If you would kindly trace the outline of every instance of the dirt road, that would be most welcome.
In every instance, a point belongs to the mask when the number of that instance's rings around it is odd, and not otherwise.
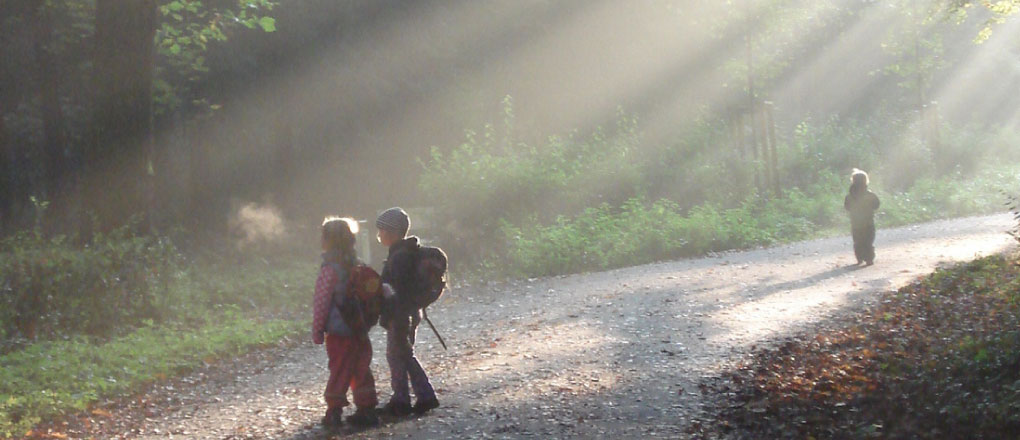
[[[703,398],[696,386],[700,378],[717,374],[757,345],[866,305],[878,290],[893,289],[945,263],[1001,251],[1011,244],[1008,215],[951,220],[878,232],[876,266],[855,269],[849,236],[596,273],[450,291],[433,309],[433,318],[451,346],[444,352],[426,326],[419,330],[418,354],[437,387],[442,406],[425,417],[405,419],[363,432],[343,432],[343,438],[683,438],[688,423],[696,414]],[[310,343],[237,362],[237,374],[207,373],[178,385],[168,403],[158,404],[122,436],[129,438],[262,438],[307,439],[330,438],[315,425],[322,412],[321,392],[326,377],[324,349]],[[389,397],[382,331],[372,330],[377,355],[373,364],[382,403]]]

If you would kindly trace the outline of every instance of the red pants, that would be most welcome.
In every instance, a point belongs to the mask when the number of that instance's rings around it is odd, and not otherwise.
[[[378,404],[374,380],[370,367],[372,356],[371,341],[366,337],[346,337],[327,334],[325,340],[330,375],[325,390],[324,395],[328,409],[348,406],[347,393],[349,388],[353,391],[354,403],[359,408],[373,408]]]

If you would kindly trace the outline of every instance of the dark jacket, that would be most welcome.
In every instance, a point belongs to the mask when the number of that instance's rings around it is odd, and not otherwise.
[[[844,204],[844,208],[848,211],[850,216],[852,229],[874,228],[874,213],[880,207],[880,202],[877,196],[869,190],[864,189],[863,191],[852,191],[845,197]]]
[[[392,316],[417,314],[418,310],[412,299],[419,288],[416,275],[416,252],[420,249],[419,239],[413,235],[398,242],[391,246],[381,274],[381,281],[390,285],[394,290],[397,299],[388,307],[387,314]]]

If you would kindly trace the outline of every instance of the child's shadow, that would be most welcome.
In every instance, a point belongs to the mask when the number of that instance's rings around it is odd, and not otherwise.
[[[411,415],[403,417],[398,417],[387,415],[379,415],[379,424],[374,426],[356,426],[346,423],[339,427],[335,428],[326,428],[317,423],[306,425],[301,432],[285,439],[290,440],[317,440],[336,439],[348,437],[357,434],[370,431],[384,429],[391,426],[429,416],[426,414],[424,415]]]

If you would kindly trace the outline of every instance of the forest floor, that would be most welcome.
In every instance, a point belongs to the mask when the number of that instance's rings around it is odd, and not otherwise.
[[[451,289],[432,309],[432,319],[450,347],[445,352],[426,325],[418,329],[417,354],[436,387],[442,406],[424,416],[385,421],[382,426],[362,431],[324,432],[317,424],[324,410],[321,395],[327,374],[324,349],[305,340],[221,362],[129,399],[103,403],[84,415],[49,429],[72,438],[263,438],[304,440],[335,438],[683,438],[701,436],[691,426],[699,423],[707,400],[725,398],[699,385],[749,359],[757,348],[774,344],[785,336],[812,329],[875,304],[879,293],[899,288],[942,265],[1004,251],[1015,242],[1006,232],[1013,223],[1009,214],[949,220],[879,231],[876,242],[877,260],[873,267],[855,267],[849,237],[816,240],[771,248],[719,254],[703,258],[659,263],[604,272]],[[383,331],[376,328],[371,334],[375,350],[373,366],[381,403],[390,397]]]

